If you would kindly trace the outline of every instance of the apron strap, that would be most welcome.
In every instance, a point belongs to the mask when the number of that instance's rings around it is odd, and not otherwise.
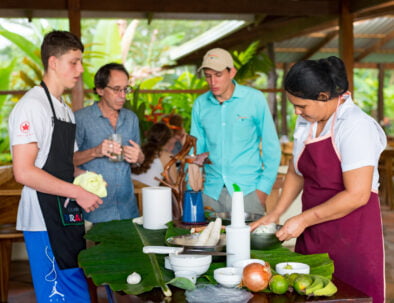
[[[42,86],[46,94],[48,100],[50,104],[52,111],[53,114],[52,123],[54,123],[54,120],[57,119],[53,104],[50,93],[49,92],[48,88],[44,81],[41,81],[40,85]]]

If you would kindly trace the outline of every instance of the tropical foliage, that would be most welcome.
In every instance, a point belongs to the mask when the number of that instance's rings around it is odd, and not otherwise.
[[[173,46],[177,46],[203,32],[219,22],[194,21],[196,22],[154,20],[150,23],[138,20],[100,20],[88,19],[82,21],[82,39],[85,46],[83,81],[86,89],[93,89],[93,76],[99,66],[111,61],[124,63],[132,76],[134,91],[129,97],[130,102],[125,106],[136,112],[141,122],[141,135],[155,121],[160,119],[161,115],[176,112],[184,117],[186,131],[189,130],[192,105],[198,94],[194,93],[141,93],[141,90],[162,89],[171,89],[175,90],[194,89],[203,90],[207,88],[204,79],[195,74],[195,68],[185,67],[174,69],[162,69],[162,67],[174,63],[169,59],[168,52]],[[20,34],[0,26],[0,37],[10,42],[6,47],[0,49],[0,90],[25,90],[37,84],[42,76],[42,67],[39,46],[45,33],[53,29],[68,30],[68,23],[66,19],[47,20],[35,19],[29,23],[18,20],[8,20],[13,24],[28,30],[28,34]],[[265,88],[267,83],[267,72],[274,67],[265,53],[260,51],[259,42],[254,42],[244,50],[232,52],[237,72],[236,81],[258,88]],[[376,117],[377,91],[378,83],[376,70],[355,70],[355,101],[369,114]],[[6,121],[13,106],[22,95],[0,95],[0,162],[10,161]],[[394,118],[394,74],[391,70],[386,72],[384,93],[386,124],[385,129],[389,135],[394,135],[394,128],[391,124]],[[290,139],[296,118],[292,107],[288,105],[286,118],[279,115],[278,119],[287,119]],[[87,94],[85,105],[91,104],[96,97],[91,94]],[[282,71],[278,71],[279,76],[278,83],[281,83]],[[277,94],[278,101],[281,94]]]

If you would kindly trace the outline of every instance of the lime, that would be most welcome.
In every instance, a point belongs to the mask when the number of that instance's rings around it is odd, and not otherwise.
[[[304,296],[306,287],[307,287],[313,282],[312,278],[308,275],[301,275],[294,280],[294,284],[293,286],[297,293]]]
[[[299,277],[301,275],[297,273],[293,273],[289,275],[285,275],[285,276],[287,279],[290,287],[291,285],[293,288],[295,279]]]
[[[269,286],[271,291],[276,294],[284,294],[288,289],[289,285],[287,280],[284,276],[280,275],[275,275],[270,279]]]

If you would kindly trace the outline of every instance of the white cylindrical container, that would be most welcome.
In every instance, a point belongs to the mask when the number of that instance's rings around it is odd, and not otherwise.
[[[245,226],[244,205],[244,199],[243,192],[233,192],[232,200],[231,221],[231,226],[234,227],[241,227]]]
[[[234,227],[230,225],[226,227],[226,237],[227,267],[233,267],[236,261],[250,259],[250,225],[245,225],[242,227]]]
[[[162,229],[167,228],[166,223],[172,221],[171,189],[168,187],[142,187],[143,211],[143,227],[147,229],[153,229],[151,230]]]

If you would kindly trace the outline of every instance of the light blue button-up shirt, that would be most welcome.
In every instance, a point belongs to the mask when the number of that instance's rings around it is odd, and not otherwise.
[[[278,137],[269,107],[263,94],[258,90],[238,84],[234,81],[235,87],[232,97],[221,104],[210,91],[198,97],[193,105],[191,134],[197,138],[197,153],[209,152],[209,158],[213,163],[205,166],[206,175],[204,186],[204,193],[217,200],[224,184],[232,195],[233,189],[232,184],[237,183],[245,195],[257,189],[269,194],[276,179],[281,153]],[[262,154],[260,150],[260,143],[262,147]]]
[[[138,216],[139,214],[131,178],[130,164],[124,161],[120,162],[111,162],[108,157],[100,157],[78,166],[82,169],[87,170],[101,174],[107,183],[107,197],[103,198],[103,203],[95,211],[84,214],[86,219],[94,223],[133,218]],[[140,144],[140,137],[138,117],[132,111],[125,109],[120,110],[115,131],[107,118],[103,116],[96,102],[95,103],[76,112],[75,111],[76,125],[76,139],[78,147],[81,151],[97,146],[105,139],[115,132],[122,134],[122,145],[130,145],[128,141],[131,140]]]

